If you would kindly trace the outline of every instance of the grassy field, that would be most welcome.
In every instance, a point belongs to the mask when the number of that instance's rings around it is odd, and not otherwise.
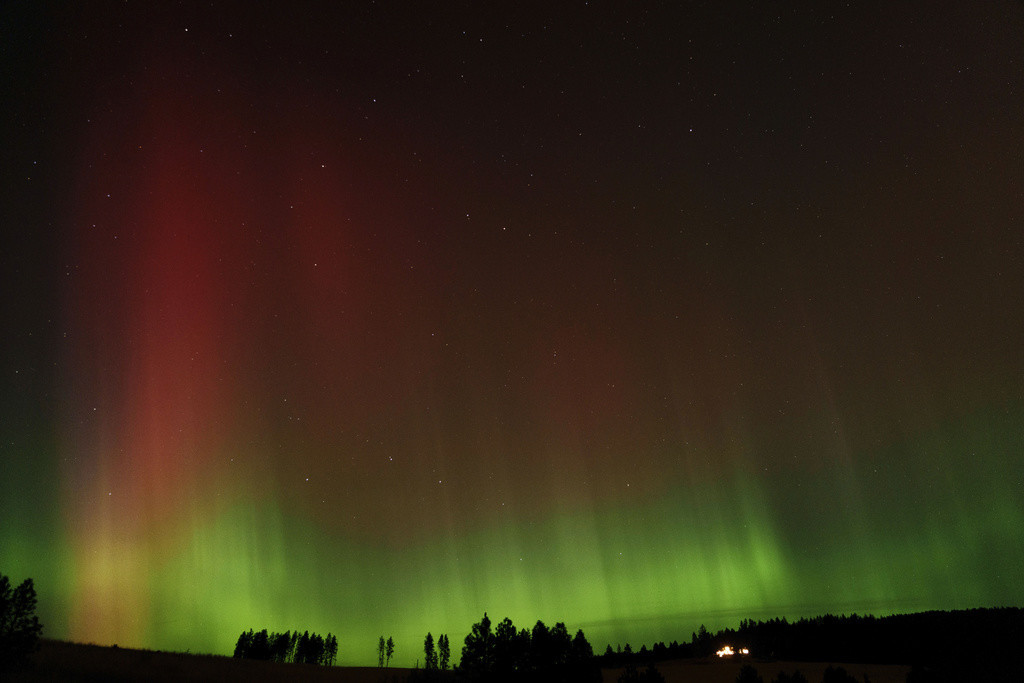
[[[355,683],[401,683],[407,679],[412,670],[400,668],[379,669],[374,667],[323,667],[242,660],[224,656],[160,652],[43,640],[30,669],[5,676],[3,680],[18,683],[61,681],[97,682],[140,681],[329,681]],[[742,663],[685,659],[659,663],[657,667],[668,683],[734,683]],[[811,683],[819,683],[827,663],[759,662],[753,661],[765,683],[770,683],[781,672],[791,673],[798,668]],[[872,683],[904,683],[909,667],[853,664],[841,664],[848,672],[863,682],[865,674]],[[603,683],[615,683],[622,673],[622,669],[606,669],[603,673]]]

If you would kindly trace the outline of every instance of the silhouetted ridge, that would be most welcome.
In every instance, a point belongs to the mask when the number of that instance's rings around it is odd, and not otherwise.
[[[934,611],[878,617],[853,614],[838,616],[828,614],[789,622],[784,617],[763,621],[743,620],[737,629],[724,629],[712,635],[703,625],[692,635],[689,643],[655,643],[649,650],[645,646],[635,653],[628,644],[623,650],[613,650],[610,644],[599,659],[604,667],[615,667],[681,658],[708,657],[724,646],[749,648],[751,658],[778,660],[918,665],[925,669],[950,668],[954,662],[980,664],[987,670],[1000,667],[999,662],[1008,661],[1024,640],[1024,609],[1013,607],[947,611]]]

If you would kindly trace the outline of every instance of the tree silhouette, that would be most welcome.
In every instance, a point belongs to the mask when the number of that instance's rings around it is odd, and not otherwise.
[[[572,639],[565,624],[560,622],[550,629],[539,619],[532,630],[517,629],[509,618],[504,618],[492,632],[490,619],[486,611],[481,621],[473,625],[470,633],[466,636],[459,671],[468,680],[494,681],[500,683],[511,681],[529,681],[533,683],[595,683],[601,680],[600,661],[594,657],[592,648],[581,630]]]
[[[751,656],[773,660],[893,664],[913,664],[910,679],[925,681],[936,675],[972,680],[1024,680],[1018,673],[1019,665],[1015,656],[1024,637],[1024,608],[1004,607],[899,614],[882,617],[851,615],[823,615],[790,622],[784,617],[764,621],[742,620],[738,630],[726,628],[713,634],[703,624],[688,642],[656,643],[652,647],[642,646],[636,655],[631,646],[607,646],[603,655],[594,658],[607,669],[679,658],[705,657],[724,644],[750,649]],[[531,644],[529,669],[534,672],[537,654],[549,646],[553,629],[547,630],[538,628],[536,642]],[[791,680],[806,683],[803,676],[794,671]],[[790,683],[790,678],[783,674],[778,683]],[[958,673],[952,677],[946,675],[953,669]],[[550,661],[545,654],[539,661]],[[834,670],[829,677],[839,676]],[[846,674],[845,683],[852,679]]]
[[[271,659],[276,662],[288,662],[290,658],[292,646],[292,638],[290,630],[283,633],[273,634],[270,638],[270,643]]]
[[[9,578],[0,574],[0,670],[16,668],[27,664],[29,656],[35,651],[42,628],[35,613],[37,599],[32,578],[27,578],[17,587],[12,590]]]
[[[438,669],[438,659],[434,644],[434,639],[429,631],[425,637],[424,646],[425,659],[424,668],[428,671],[433,671]]]
[[[557,672],[563,671],[572,661],[572,639],[564,622],[558,622],[550,630],[543,622],[538,620],[533,629],[530,642],[530,663],[533,670],[541,676],[554,677],[561,677]]]
[[[601,667],[599,661],[594,655],[593,649],[582,630],[578,630],[572,641],[566,667],[567,671],[566,676],[567,680],[576,681],[602,681]]]
[[[711,654],[714,650],[713,637],[707,629],[704,624],[701,624],[697,633],[693,634],[692,643],[696,650],[697,656],[701,657],[705,657]]]
[[[576,683],[598,682],[602,680],[601,666],[599,661],[594,655],[593,649],[582,630],[578,630],[571,642],[564,668],[564,680]]]
[[[337,637],[329,633],[325,645],[325,655],[324,664],[327,666],[332,666],[335,664],[338,652],[338,646]]]
[[[327,645],[327,638],[316,634],[311,637],[312,644],[309,663],[313,664],[324,665],[326,661]]]
[[[336,659],[338,648],[337,638],[329,632],[325,638],[315,633],[311,634],[307,631],[300,636],[297,631],[278,633],[271,633],[264,629],[256,633],[251,629],[241,633],[236,643],[233,656],[237,658],[268,660],[284,663],[299,663],[328,666],[333,665]]]
[[[585,636],[581,629],[577,631],[572,642],[572,659],[577,662],[585,661],[594,657],[593,648]]]
[[[306,663],[311,664],[321,664],[323,660],[324,646],[324,638],[315,633],[310,636],[306,657]]]
[[[254,635],[247,655],[246,656],[251,659],[268,660],[271,658],[269,635],[266,629],[264,629]]]
[[[536,671],[542,671],[549,668],[554,659],[554,650],[552,641],[551,632],[542,620],[538,620],[531,631],[530,650],[530,663],[532,668]]]
[[[383,669],[385,662],[386,642],[384,636],[380,635],[378,643],[378,667]]]
[[[493,642],[493,669],[495,673],[504,676],[510,675],[522,667],[525,654],[519,647],[520,643],[517,630],[507,616],[496,626]]]
[[[395,644],[392,637],[389,636],[386,642],[386,666],[389,666],[390,662],[395,650]]]
[[[551,666],[560,667],[568,663],[571,655],[572,643],[572,639],[564,622],[556,622],[555,626],[550,630]]]
[[[309,650],[309,634],[307,630],[299,638],[295,650],[294,659],[295,663],[305,663],[308,650]]]
[[[481,621],[473,625],[470,633],[466,636],[462,650],[460,665],[461,669],[472,675],[485,676],[492,671],[493,663],[493,657],[494,637],[491,630],[491,622],[485,611]]]
[[[253,630],[251,629],[247,632],[242,632],[237,640],[233,656],[236,658],[247,658],[252,645],[254,634]]]
[[[448,669],[450,660],[450,648],[448,636],[445,634],[441,634],[438,639],[438,646],[439,664],[440,670],[444,671]]]

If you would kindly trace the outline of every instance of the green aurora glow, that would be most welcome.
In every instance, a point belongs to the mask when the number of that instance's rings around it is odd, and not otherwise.
[[[312,16],[171,16],[136,7],[115,22],[103,11],[33,12],[3,28],[23,97],[3,115],[11,163],[4,165],[3,225],[22,225],[2,253],[4,347],[0,365],[0,572],[35,579],[46,636],[125,646],[228,653],[243,629],[305,629],[339,636],[339,664],[373,664],[379,634],[396,638],[396,666],[416,663],[426,632],[450,634],[454,651],[480,615],[582,628],[595,648],[687,639],[702,623],[713,630],[750,618],[1024,605],[1024,267],[1021,263],[1024,9],[992,1],[947,26],[927,2],[880,19],[850,7],[834,22],[800,10],[767,33],[756,10],[724,30],[714,9],[660,9],[641,32],[611,9],[590,23],[556,8],[545,18],[479,16],[469,22],[487,40],[461,44],[462,16],[379,16],[357,2]],[[524,44],[503,41],[505,21],[514,22]],[[617,30],[645,49],[624,53]]]

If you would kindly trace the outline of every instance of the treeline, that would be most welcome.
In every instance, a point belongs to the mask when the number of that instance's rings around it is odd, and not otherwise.
[[[983,608],[967,610],[923,612],[882,617],[853,615],[824,615],[790,622],[783,618],[741,621],[738,629],[724,629],[712,634],[702,625],[699,631],[692,634],[689,642],[656,643],[649,650],[645,645],[635,652],[629,645],[613,650],[610,645],[600,658],[602,666],[611,667],[639,664],[679,658],[708,657],[725,645],[749,648],[751,657],[778,660],[919,665],[923,669],[950,668],[958,663],[981,664],[987,669],[998,668],[1024,641],[1024,608]]]
[[[424,646],[424,651],[425,655],[424,664],[424,670],[429,671],[438,670],[445,671],[449,668],[450,658],[450,644],[447,634],[440,634],[437,639],[437,646],[435,650],[434,640],[432,635],[429,631],[425,637]]]
[[[662,642],[655,643],[650,649],[645,644],[635,651],[627,641],[624,647],[620,645],[615,649],[609,644],[602,655],[598,658],[603,667],[611,668],[626,667],[673,659],[705,657],[715,652],[720,647],[717,642],[737,646],[736,642],[727,640],[728,630],[721,631],[717,634],[710,633],[703,624],[699,631],[692,634],[691,642],[682,642],[674,641],[669,644]]]
[[[952,659],[966,661],[980,657],[992,658],[1004,653],[1016,651],[1024,640],[1024,610],[1017,608],[997,608],[953,611],[937,611],[881,617],[852,615],[838,616],[826,615],[789,623],[782,619],[742,622],[734,637],[749,643],[750,650],[778,659],[856,662],[890,664],[908,664]]]
[[[268,633],[267,628],[255,633],[251,628],[239,636],[234,652],[233,657],[288,663],[310,664],[326,666],[331,666],[335,663],[338,651],[338,642],[336,637],[330,633],[325,637],[306,631],[300,636],[297,631],[287,631],[283,633]]]
[[[594,655],[592,647],[580,629],[571,637],[565,623],[559,622],[550,628],[538,619],[532,629],[517,629],[509,618],[502,619],[492,631],[492,623],[485,611],[481,621],[473,625],[470,633],[465,637],[458,671],[472,680],[501,681],[527,680],[532,681],[564,681],[568,683],[587,683],[601,681],[600,665]],[[428,662],[433,661],[430,656],[431,642],[425,642]]]
[[[8,576],[0,574],[0,673],[10,669],[21,668],[29,663],[31,654],[37,649],[42,627],[35,613],[37,600],[33,579],[27,578],[15,588]]]

